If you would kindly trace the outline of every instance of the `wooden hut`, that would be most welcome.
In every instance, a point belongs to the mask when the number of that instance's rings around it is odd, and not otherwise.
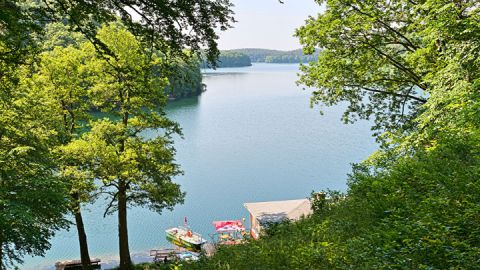
[[[308,199],[300,199],[296,200],[274,201],[265,202],[245,203],[244,205],[250,214],[250,230],[252,238],[256,239],[259,237],[263,227],[267,226],[268,224],[281,222],[287,219],[294,221],[299,219],[303,216],[307,216],[312,214],[311,203]]]

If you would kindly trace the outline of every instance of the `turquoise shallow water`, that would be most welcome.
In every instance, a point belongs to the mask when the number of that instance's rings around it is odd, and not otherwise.
[[[371,135],[369,122],[359,122],[352,125],[343,125],[340,120],[342,106],[327,108],[324,115],[319,115],[318,108],[310,109],[309,104],[310,92],[301,90],[296,84],[298,65],[268,64],[256,64],[246,68],[228,68],[205,72],[204,81],[208,90],[200,96],[174,102],[167,107],[168,116],[180,123],[183,129],[184,139],[176,138],[177,159],[186,173],[176,179],[187,193],[185,203],[176,207],[173,212],[167,211],[159,215],[145,209],[135,208],[129,210],[129,235],[131,251],[136,254],[134,259],[142,260],[149,249],[169,246],[164,237],[164,229],[181,224],[186,216],[191,227],[206,236],[213,231],[212,221],[248,217],[247,213],[243,206],[244,202],[306,198],[311,191],[329,188],[345,190],[347,175],[352,163],[362,161],[377,148]],[[117,252],[117,225],[115,216],[103,217],[104,200],[90,206],[84,212],[87,233],[92,257],[100,257],[104,261],[115,261]],[[56,260],[79,258],[79,253],[75,230],[59,232],[52,242],[52,247],[45,257],[27,258],[23,269],[50,269]],[[150,132],[144,136],[155,136],[155,132]]]

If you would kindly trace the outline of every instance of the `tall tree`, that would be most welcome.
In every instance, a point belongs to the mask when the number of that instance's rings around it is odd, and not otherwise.
[[[0,6],[0,22],[2,30],[0,32],[0,261],[0,269],[22,262],[23,255],[42,255],[50,247],[49,240],[57,230],[68,227],[68,221],[64,218],[68,201],[65,196],[65,186],[53,173],[55,167],[50,155],[51,136],[54,134],[42,109],[44,104],[39,100],[34,98],[32,92],[20,86],[18,81],[26,75],[22,73],[23,67],[32,64],[32,57],[35,52],[35,46],[30,41],[30,34],[40,30],[39,26],[35,23],[39,17],[34,12],[27,14],[19,1],[1,1]]]
[[[64,180],[70,194],[70,209],[74,216],[80,245],[80,255],[83,269],[90,269],[90,259],[86,234],[81,211],[81,203],[92,201],[92,193],[95,189],[93,178],[90,172],[88,160],[84,159],[78,153],[77,149],[64,146],[73,140],[77,139],[82,130],[86,129],[85,125],[88,121],[89,112],[91,105],[87,96],[87,91],[89,84],[85,62],[95,55],[92,46],[86,42],[76,48],[72,46],[64,47],[54,47],[52,51],[46,51],[41,54],[39,66],[30,80],[26,80],[36,92],[47,101],[45,109],[50,112],[52,126],[57,132],[57,143],[53,146],[54,160],[59,176]],[[55,43],[54,39],[49,41]]]
[[[98,58],[88,64],[92,67],[95,84],[90,90],[90,95],[96,107],[108,113],[109,117],[91,122],[92,130],[82,136],[82,140],[72,141],[69,147],[86,146],[82,153],[94,161],[94,176],[103,183],[102,193],[107,195],[110,200],[104,214],[117,212],[120,256],[120,269],[133,269],[129,249],[127,219],[127,205],[135,205],[149,208],[160,213],[164,208],[171,209],[174,205],[183,201],[184,194],[180,189],[179,185],[172,182],[172,178],[182,172],[174,161],[174,152],[172,135],[180,132],[178,125],[166,118],[163,108],[166,102],[164,88],[169,80],[153,75],[153,67],[149,55],[134,36],[118,24],[111,24],[100,28],[97,38],[117,57]],[[147,130],[158,130],[158,136],[146,139],[141,133]],[[155,61],[162,61],[159,57]]]
[[[65,195],[66,190],[62,181],[53,174],[55,168],[49,148],[52,144],[51,139],[55,133],[49,124],[48,117],[43,111],[44,103],[35,97],[35,93],[26,88],[21,87],[18,82],[25,74],[20,74],[21,66],[10,63],[0,62],[0,260],[0,269],[12,264],[21,263],[23,255],[42,255],[50,247],[49,240],[57,230],[68,227],[68,223],[64,218],[68,201]],[[0,39],[0,54],[9,50],[5,48]],[[18,60],[24,61],[24,59],[16,58]]]

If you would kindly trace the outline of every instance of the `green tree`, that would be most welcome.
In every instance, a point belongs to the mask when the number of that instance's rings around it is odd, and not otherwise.
[[[172,64],[167,64],[156,66],[154,74],[159,77],[167,75],[170,84],[165,88],[165,92],[169,97],[174,99],[199,94],[203,91],[204,85],[202,82],[202,76],[200,68],[200,61],[198,57],[185,52],[185,57],[181,58],[177,57],[168,61]],[[161,58],[161,55],[157,56]]]
[[[22,262],[23,255],[42,255],[50,247],[49,240],[57,230],[68,227],[68,222],[64,218],[67,208],[68,201],[65,196],[65,186],[53,173],[55,167],[51,160],[49,148],[51,144],[50,136],[54,135],[53,131],[48,124],[42,109],[44,104],[33,97],[32,92],[19,86],[19,80],[26,75],[22,73],[23,66],[32,64],[31,58],[35,51],[35,46],[28,41],[30,33],[40,31],[40,27],[33,21],[39,19],[38,13],[28,15],[23,12],[24,8],[13,1],[1,1],[0,6],[0,23],[2,27],[0,34],[0,260],[0,269]]]
[[[301,84],[315,88],[312,98],[312,104],[320,104],[330,106],[343,102],[349,104],[342,120],[349,122],[362,118],[366,119],[373,118],[375,134],[383,141],[402,140],[403,136],[419,137],[415,131],[423,132],[430,128],[435,121],[452,124],[457,121],[444,122],[446,116],[453,117],[461,114],[445,113],[449,110],[465,109],[468,101],[477,98],[473,94],[478,68],[476,49],[479,43],[479,26],[475,22],[480,15],[474,1],[428,1],[364,2],[340,1],[317,1],[326,5],[326,11],[316,17],[310,17],[304,26],[300,27],[296,33],[307,52],[311,52],[316,48],[322,48],[318,62],[302,66]]]
[[[103,42],[116,57],[98,58],[88,63],[92,72],[95,83],[89,92],[95,106],[110,115],[110,117],[91,122],[91,131],[83,135],[81,140],[72,141],[69,147],[76,148],[84,146],[82,153],[94,162],[93,167],[94,176],[103,183],[102,191],[111,200],[106,208],[105,215],[117,211],[119,235],[120,269],[132,269],[132,264],[129,249],[127,219],[127,205],[147,207],[159,213],[165,208],[170,209],[176,204],[183,201],[184,193],[180,191],[179,185],[172,182],[172,178],[181,173],[178,165],[174,163],[174,152],[172,135],[181,132],[177,124],[167,119],[163,111],[166,101],[164,89],[169,80],[153,76],[152,68],[156,63],[151,61],[149,55],[134,36],[118,24],[111,24],[100,28],[97,38]],[[158,135],[154,138],[144,138],[141,133],[147,130],[158,130]],[[159,57],[155,61],[162,61]]]
[[[420,3],[409,1],[397,1],[393,3],[387,1],[373,2],[375,1],[360,2],[352,0],[335,0],[331,1],[316,1],[321,5],[326,5],[326,11],[315,17],[309,17],[305,24],[296,31],[306,53],[311,53],[317,48],[322,48],[318,61],[302,66],[302,75],[299,82],[315,89],[312,98],[312,104],[331,106],[345,101],[348,105],[342,120],[348,123],[359,119],[374,119],[375,123],[373,128],[379,136],[383,131],[398,132],[398,127],[411,128],[412,120],[419,112],[427,100],[431,87],[424,79],[425,74],[434,70],[437,57],[424,38],[420,24],[425,14],[419,7]]]
[[[238,53],[247,55],[251,60],[251,62],[279,63],[305,63],[317,60],[319,50],[315,50],[311,55],[305,55],[301,49],[299,49],[288,51],[275,50],[254,48],[247,48],[243,49],[237,49],[220,52],[223,53]]]
[[[41,151],[40,147],[41,143],[33,133],[28,137],[18,131],[19,125],[14,125],[3,126],[8,130],[17,132],[17,136],[22,135],[21,139],[15,137],[10,134],[3,134],[2,139],[3,146],[0,152],[0,168],[1,172],[0,185],[0,253],[1,258],[0,269],[4,269],[9,265],[21,263],[23,255],[34,255],[41,256],[50,246],[49,240],[57,230],[67,228],[68,224],[64,217],[68,200],[64,197],[65,191],[62,181],[52,175],[51,169],[48,165],[48,151]],[[24,140],[29,140],[29,142],[20,143]],[[5,116],[4,111],[1,116]]]
[[[79,239],[80,253],[83,269],[90,269],[90,259],[87,240],[81,210],[81,203],[92,201],[92,193],[95,189],[93,178],[89,168],[88,160],[78,153],[79,149],[64,146],[78,138],[80,132],[85,129],[85,124],[88,120],[88,114],[91,107],[87,94],[89,84],[85,62],[95,55],[92,45],[84,42],[82,45],[74,44],[81,48],[76,48],[71,45],[67,47],[56,46],[50,51],[43,52],[40,56],[40,62],[31,79],[27,79],[26,83],[46,101],[44,109],[48,111],[52,127],[57,131],[57,139],[52,149],[57,172],[69,190],[70,200],[70,209],[75,218],[75,222]],[[53,43],[57,40],[67,40],[69,33],[60,32],[55,39],[48,40]]]
[[[21,263],[23,255],[42,255],[50,247],[49,240],[57,230],[68,227],[68,222],[64,218],[68,204],[64,183],[53,173],[55,168],[49,148],[52,143],[51,139],[55,134],[54,130],[50,127],[48,119],[43,110],[44,105],[43,101],[36,98],[34,92],[20,86],[18,82],[25,74],[20,74],[22,68],[17,64],[0,62],[0,256],[1,260],[0,269],[12,264]],[[4,53],[9,51],[0,41],[0,52]]]
[[[35,39],[36,43],[38,43],[42,51],[53,51],[57,47],[65,47],[72,46],[76,48],[79,48],[81,44],[87,41],[85,37],[82,33],[78,32],[72,31],[69,26],[62,22],[48,23],[44,28],[44,32],[40,35],[36,34]]]
[[[187,47],[197,53],[202,47],[206,50],[208,59],[213,63],[219,54],[216,41],[217,37],[215,29],[226,30],[234,20],[232,16],[231,3],[227,0],[199,0],[192,2],[180,1],[158,1],[144,0],[107,2],[101,0],[89,1],[70,1],[66,0],[46,1],[42,0],[24,1],[2,0],[1,5],[0,21],[5,30],[0,34],[3,39],[8,39],[9,45],[15,53],[32,39],[31,33],[43,34],[42,26],[47,22],[66,22],[72,31],[81,33],[94,44],[98,51],[109,54],[108,47],[95,37],[99,24],[116,21],[119,16],[126,27],[145,42],[163,51],[169,51],[181,55],[182,50]]]

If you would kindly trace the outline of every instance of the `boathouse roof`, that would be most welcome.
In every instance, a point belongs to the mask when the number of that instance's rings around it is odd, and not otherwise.
[[[312,213],[310,200],[306,199],[300,199],[296,200],[273,201],[263,202],[245,203],[244,205],[251,215],[255,218],[261,223],[279,222],[285,220],[285,219],[296,220],[303,216],[306,216]]]

